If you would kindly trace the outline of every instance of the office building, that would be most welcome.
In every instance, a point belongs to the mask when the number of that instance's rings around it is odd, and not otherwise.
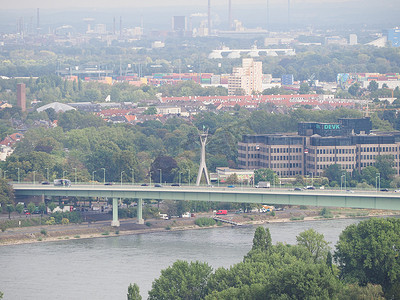
[[[284,85],[293,85],[294,83],[294,78],[293,74],[284,74],[283,76],[282,74],[281,80],[281,84]]]
[[[25,112],[26,110],[26,87],[24,83],[20,83],[18,84],[17,85],[17,106],[21,108],[22,112]]]
[[[172,19],[172,30],[175,32],[185,32],[187,29],[187,20],[185,16],[174,16]]]
[[[236,95],[241,93],[239,92],[244,92],[245,95],[251,95],[254,91],[258,92],[262,92],[262,82],[263,78],[262,69],[262,62],[255,61],[251,58],[244,58],[242,61],[242,67],[237,67],[233,68],[233,71],[228,80],[228,95]]]
[[[293,177],[297,175],[308,175],[321,176],[326,168],[333,164],[339,164],[343,170],[351,173],[355,170],[360,172],[365,167],[374,165],[377,155],[391,155],[394,159],[396,172],[399,176],[400,133],[395,132],[389,133],[371,133],[372,124],[369,118],[355,119],[342,118],[338,123],[320,123],[314,122],[298,123],[298,134],[276,134],[244,135],[242,142],[238,142],[238,167],[245,169],[271,168],[281,177]]]

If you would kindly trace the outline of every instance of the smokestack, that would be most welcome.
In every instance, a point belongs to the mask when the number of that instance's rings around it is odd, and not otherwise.
[[[211,32],[211,5],[210,0],[208,0],[208,33],[210,36]]]
[[[113,21],[113,33],[115,36],[116,30],[116,20],[114,16]]]
[[[26,87],[24,83],[18,83],[17,86],[17,106],[19,106],[20,107],[22,112],[25,112],[26,110]]]
[[[229,30],[233,29],[232,28],[232,13],[231,0],[229,0],[228,14]]]
[[[266,7],[267,11],[266,9],[266,26],[267,26],[266,28],[269,32],[270,30],[270,15],[269,4],[269,0],[267,0]]]
[[[122,36],[122,18],[120,15],[120,36]]]
[[[36,29],[37,27],[37,31],[39,34],[40,26],[40,10],[41,9],[37,8],[37,24]]]

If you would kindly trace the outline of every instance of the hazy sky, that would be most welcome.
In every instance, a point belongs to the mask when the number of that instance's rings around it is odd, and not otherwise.
[[[180,5],[201,7],[202,6],[207,6],[207,0],[148,0],[100,0],[70,0],[66,1],[44,0],[39,0],[35,1],[29,0],[15,0],[13,1],[3,1],[0,10],[9,9],[34,8],[51,9],[80,8],[89,8],[124,7],[138,7],[161,6],[173,6]],[[291,0],[292,5],[303,3],[330,3],[349,2],[349,0]],[[265,4],[267,0],[232,0],[232,6],[242,4]],[[229,0],[211,0],[211,5],[216,6],[225,5]],[[270,5],[277,4],[286,4],[287,0],[270,0]],[[374,0],[365,0],[362,2],[378,2]],[[389,0],[390,2],[399,3],[399,0]]]

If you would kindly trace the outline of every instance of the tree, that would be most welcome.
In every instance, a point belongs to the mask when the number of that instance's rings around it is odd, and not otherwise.
[[[391,155],[380,155],[376,157],[375,166],[377,168],[380,175],[381,181],[381,186],[385,187],[389,187],[391,179],[392,179],[396,172],[397,171],[393,168],[394,164],[394,157]]]
[[[7,210],[9,219],[11,219],[11,216],[10,216],[13,211],[15,210],[15,208],[13,204],[7,204],[6,208]]]
[[[271,185],[275,183],[275,184],[279,183],[279,178],[272,169],[258,169],[254,171],[254,181],[256,185],[259,181],[268,181],[272,184]]]
[[[323,175],[324,176],[328,178],[329,182],[334,182],[332,181],[339,182],[340,182],[343,171],[341,170],[341,166],[338,164],[333,164],[331,165],[330,165],[324,170]]]
[[[193,262],[189,262],[178,260],[171,266],[166,269],[161,271],[161,276],[152,283],[152,288],[149,292],[149,300],[168,299],[181,299],[190,300],[203,299],[206,294],[206,287],[208,279],[212,272],[212,268],[207,263]]]
[[[27,206],[27,208],[30,214],[33,214],[34,213],[36,209],[36,205],[32,202],[30,202]]]
[[[44,215],[42,214],[46,212],[46,204],[43,202],[41,202],[40,204],[39,202],[38,209],[41,214],[42,217]]]
[[[24,205],[20,203],[19,203],[15,206],[15,210],[19,213],[17,214],[21,214],[22,213],[24,209]]]
[[[351,95],[355,97],[360,95],[361,89],[361,85],[357,82],[355,83],[348,88],[348,91]]]
[[[256,230],[254,235],[253,242],[252,250],[270,251],[272,246],[272,241],[269,229],[267,227],[266,231],[265,228],[261,226],[258,226]]]
[[[367,88],[369,90],[367,91],[373,92],[377,91],[379,87],[378,83],[374,80],[372,82],[371,80]]]
[[[306,82],[304,82],[300,84],[300,86],[299,93],[302,94],[308,94],[310,90],[310,85]]]
[[[389,290],[399,281],[400,275],[400,219],[392,218],[373,218],[362,222],[348,226],[341,234],[338,241],[334,255],[335,260],[339,265],[340,273],[340,277],[347,281],[355,281],[362,285],[369,283],[381,285],[386,293]]]
[[[14,191],[11,185],[9,185],[6,179],[0,179],[0,205],[4,205],[4,206],[9,203],[13,203],[14,197]]]
[[[361,178],[367,183],[372,186],[374,186],[376,185],[376,181],[377,173],[379,173],[378,169],[376,167],[372,166],[368,166],[361,170]]]
[[[54,210],[57,206],[58,205],[53,202],[51,202],[48,206],[48,207],[50,210],[50,212],[53,212]]]
[[[152,179],[155,182],[160,182],[160,183],[165,182],[173,182],[175,177],[175,173],[178,169],[178,165],[174,158],[173,158],[169,156],[161,155],[157,157],[156,158],[151,165]]]
[[[309,229],[299,234],[296,238],[298,245],[306,247],[307,249],[312,255],[314,259],[314,262],[322,261],[326,261],[329,250],[329,243],[324,240],[323,234],[320,234],[313,229]]]
[[[128,288],[127,300],[142,300],[142,298],[139,292],[139,286],[135,283],[132,285],[131,283]]]
[[[229,184],[237,184],[239,183],[239,179],[236,173],[233,173],[235,174],[231,174],[226,180],[226,183]]]
[[[153,106],[152,106],[148,108],[147,109],[144,113],[144,114],[149,115],[153,115],[157,114],[157,108]]]

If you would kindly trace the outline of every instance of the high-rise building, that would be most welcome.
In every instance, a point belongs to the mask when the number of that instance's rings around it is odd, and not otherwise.
[[[187,20],[185,16],[173,16],[172,23],[172,30],[176,32],[183,32],[187,30]]]
[[[24,83],[20,83],[18,84],[17,85],[17,106],[20,107],[23,112],[27,111],[26,110],[26,87]]]
[[[350,34],[349,37],[349,45],[356,45],[358,43],[358,39],[356,34]]]
[[[294,78],[293,74],[284,74],[283,76],[282,74],[281,80],[281,84],[284,85],[293,85],[294,83]]]
[[[262,62],[255,61],[251,58],[244,58],[242,61],[242,67],[237,67],[233,68],[233,71],[228,80],[228,95],[235,95],[241,92],[238,91],[244,91],[245,95],[250,95],[254,92],[262,92],[262,81],[263,77],[262,70]]]

